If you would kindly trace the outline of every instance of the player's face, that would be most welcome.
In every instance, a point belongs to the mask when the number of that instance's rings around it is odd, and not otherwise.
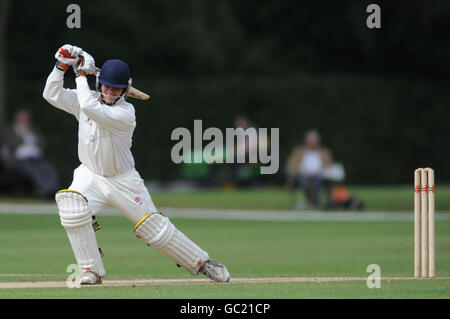
[[[101,89],[103,96],[104,101],[108,104],[111,104],[115,102],[121,95],[124,89],[120,88],[116,88],[104,85],[103,86],[102,84]]]

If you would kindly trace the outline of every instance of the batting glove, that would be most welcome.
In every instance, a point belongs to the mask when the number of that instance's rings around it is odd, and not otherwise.
[[[82,49],[78,47],[70,45],[71,44],[67,44],[59,48],[55,54],[55,58],[57,59],[56,66],[59,69],[66,72],[69,67],[77,64],[79,60],[78,56],[82,51]]]
[[[91,55],[84,51],[83,50],[79,56],[79,63],[75,65],[73,65],[74,71],[77,77],[81,75],[85,76],[89,74],[94,74],[97,70],[94,59]]]

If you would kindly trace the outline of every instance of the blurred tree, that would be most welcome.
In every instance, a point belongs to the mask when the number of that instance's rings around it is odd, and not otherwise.
[[[4,124],[5,116],[6,90],[6,81],[5,83],[6,75],[6,64],[5,62],[6,58],[5,56],[6,38],[7,21],[9,10],[9,0],[0,0],[0,128]]]
[[[382,29],[372,31],[366,27],[366,7],[372,1],[350,0],[343,2],[322,0],[310,1],[221,0],[123,1],[115,0],[77,1],[81,8],[82,29],[67,29],[66,24],[66,8],[70,1],[10,1],[9,8],[3,9],[8,0],[1,0],[0,42],[8,60],[8,92],[6,113],[12,114],[15,108],[28,104],[36,113],[36,120],[48,137],[49,155],[69,179],[76,160],[76,122],[48,105],[41,97],[44,82],[54,63],[53,55],[57,48],[66,43],[78,45],[94,55],[99,67],[109,58],[121,58],[130,64],[134,85],[153,96],[150,102],[132,101],[136,108],[138,122],[132,146],[136,161],[145,178],[166,178],[174,176],[179,168],[170,161],[170,133],[176,126],[190,127],[195,119],[203,119],[206,126],[229,127],[237,113],[247,113],[262,127],[280,127],[280,157],[288,152],[307,128],[316,127],[346,167],[350,180],[359,183],[408,181],[410,169],[418,163],[428,163],[435,166],[441,180],[450,180],[450,169],[444,160],[450,157],[450,148],[443,146],[441,140],[450,141],[448,125],[450,94],[448,76],[450,72],[450,1],[440,0],[377,1],[381,8]],[[65,76],[65,86],[74,88],[73,73]],[[431,141],[423,131],[441,137]],[[0,69],[0,84],[5,73],[4,64]],[[381,173],[375,164],[385,169]]]

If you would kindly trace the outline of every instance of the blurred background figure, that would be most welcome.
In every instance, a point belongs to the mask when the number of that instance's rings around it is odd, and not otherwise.
[[[58,190],[58,174],[54,167],[44,159],[44,150],[45,142],[43,137],[35,127],[33,127],[31,119],[31,111],[25,108],[16,111],[14,118],[14,123],[2,131],[2,159],[8,173],[12,175],[11,183],[20,183],[24,181],[30,183],[36,193],[41,196],[48,199],[53,199],[56,191]],[[13,187],[16,185],[9,185]]]
[[[288,158],[287,165],[287,175],[289,188],[294,192],[298,185],[303,191],[309,207],[314,208],[318,208],[320,204],[320,193],[322,189],[326,189],[326,197],[327,205],[331,200],[331,192],[329,180],[326,175],[330,173],[330,170],[333,166],[333,159],[330,151],[326,148],[321,146],[319,133],[315,130],[309,130],[304,137],[304,144],[295,147]]]
[[[262,186],[267,178],[266,176],[260,174],[260,163],[257,155],[256,162],[252,163],[250,153],[258,154],[259,149],[264,149],[265,154],[270,148],[269,137],[263,138],[258,135],[258,127],[253,123],[244,115],[237,115],[233,122],[232,128],[244,130],[245,139],[241,140],[235,137],[232,150],[227,149],[226,130],[222,130],[224,139],[222,148],[215,151],[221,152],[220,158],[223,162],[211,163],[207,163],[204,161],[200,163],[194,163],[194,159],[196,152],[202,153],[202,150],[196,151],[194,150],[190,153],[185,154],[187,160],[181,164],[181,179],[185,182],[190,181],[194,188],[213,187],[218,187],[222,189],[229,190],[235,188],[250,188]],[[233,163],[227,163],[227,153],[233,154]],[[247,129],[255,129],[255,135],[251,138],[247,135],[251,133]],[[239,163],[238,159],[244,159],[244,163]],[[236,135],[243,135],[236,131]],[[201,153],[196,156],[201,157]]]
[[[364,209],[365,205],[362,199],[357,196],[351,194],[349,190],[343,183],[338,183],[330,188],[332,189],[331,201],[328,203],[326,208],[333,209],[342,209],[359,210],[359,211]]]
[[[259,140],[246,137],[244,141],[238,142],[235,144],[234,155],[234,162],[231,166],[232,170],[232,182],[234,186],[241,188],[259,186],[261,182],[260,178],[260,167],[259,163],[250,163],[250,158],[249,154],[254,151],[257,155]],[[241,128],[245,131],[250,128],[254,128],[258,135],[258,127],[253,123],[244,115],[238,115],[234,121],[234,129]],[[238,158],[245,158],[245,163],[238,163]]]

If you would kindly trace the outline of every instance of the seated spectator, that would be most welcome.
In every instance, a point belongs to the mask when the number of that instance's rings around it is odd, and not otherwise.
[[[319,207],[320,201],[320,192],[326,182],[324,179],[323,173],[333,164],[332,156],[329,150],[321,146],[318,132],[314,130],[311,130],[306,133],[304,140],[304,145],[300,145],[294,148],[288,159],[287,166],[287,172],[288,178],[293,185],[299,185],[304,191],[304,193],[310,207],[315,208]],[[330,198],[329,190],[327,187],[327,202]]]
[[[233,173],[234,184],[238,187],[249,187],[258,185],[260,182],[259,163],[250,163],[250,153],[253,152],[258,155],[258,139],[251,139],[247,137],[245,139],[236,143],[234,150],[234,162],[231,166]],[[245,131],[250,128],[255,129],[257,134],[258,127],[254,123],[250,122],[246,116],[240,115],[234,119],[234,129],[241,128]],[[238,158],[245,158],[245,163],[239,163]]]
[[[31,123],[31,112],[27,109],[21,109],[15,113],[14,123],[3,131],[3,147],[2,149],[3,157],[7,167],[17,175],[18,179],[25,179],[31,182],[39,194],[49,199],[53,199],[58,187],[57,183],[58,175],[53,166],[45,160],[43,154],[44,140],[41,134],[35,129]]]

